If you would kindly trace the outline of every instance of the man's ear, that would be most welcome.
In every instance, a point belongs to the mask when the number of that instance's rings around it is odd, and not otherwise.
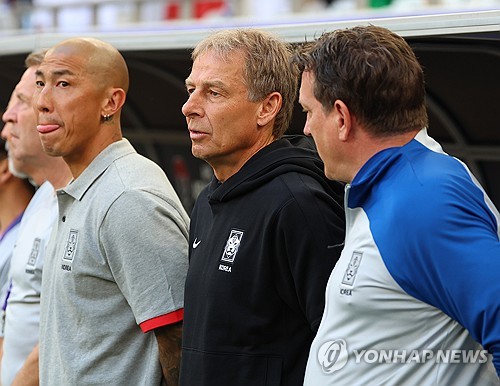
[[[126,98],[126,94],[124,90],[120,88],[114,88],[109,90],[110,91],[103,107],[102,116],[107,116],[105,115],[111,116],[115,115],[122,107],[124,105]]]
[[[282,98],[281,94],[277,92],[274,92],[270,94],[261,102],[257,118],[257,124],[260,126],[265,126],[275,118],[281,108],[282,104]]]
[[[334,104],[334,109],[336,112],[337,125],[338,129],[339,140],[346,141],[351,133],[353,121],[353,117],[350,112],[349,108],[347,106],[344,102],[340,100],[336,100]]]

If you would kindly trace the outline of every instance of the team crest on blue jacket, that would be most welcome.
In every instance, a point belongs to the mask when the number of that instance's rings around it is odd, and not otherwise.
[[[342,284],[353,286],[362,258],[363,254],[362,252],[354,251],[351,258],[348,266],[345,272],[342,282]]]
[[[225,246],[221,261],[232,264],[238,251],[243,235],[243,231],[236,230],[232,229],[230,234]]]

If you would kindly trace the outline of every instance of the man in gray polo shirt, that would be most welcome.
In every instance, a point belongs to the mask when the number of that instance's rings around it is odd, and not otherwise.
[[[75,178],[68,186],[58,191],[59,213],[57,228],[48,247],[46,266],[43,273],[40,352],[41,385],[99,384],[160,385],[162,377],[167,384],[177,384],[180,355],[181,322],[183,318],[184,281],[187,269],[187,243],[189,219],[169,181],[159,166],[139,155],[121,134],[120,115],[128,87],[128,71],[124,59],[114,47],[99,40],[77,38],[63,41],[49,50],[37,72],[37,89],[33,100],[38,116],[38,130],[44,150],[51,156],[62,156]]]

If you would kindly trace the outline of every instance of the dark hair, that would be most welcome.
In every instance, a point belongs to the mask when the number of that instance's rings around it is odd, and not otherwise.
[[[425,100],[425,88],[423,70],[410,46],[402,37],[385,28],[374,26],[360,26],[324,33],[314,42],[306,43],[299,47],[292,60],[303,71],[311,71],[314,76],[314,94],[325,110],[329,112],[336,100],[342,100],[367,131],[378,136],[387,136],[417,130],[427,126],[428,122]]]
[[[6,141],[2,138],[0,138],[0,160],[7,158],[8,154],[6,148],[5,149]]]

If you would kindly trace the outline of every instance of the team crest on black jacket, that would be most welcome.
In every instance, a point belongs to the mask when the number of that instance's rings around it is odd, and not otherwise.
[[[239,249],[244,232],[239,230],[232,229],[230,233],[229,237],[227,241],[221,258],[221,264],[219,265],[219,269],[227,272],[231,272],[231,267],[226,264],[233,264],[237,253]]]

